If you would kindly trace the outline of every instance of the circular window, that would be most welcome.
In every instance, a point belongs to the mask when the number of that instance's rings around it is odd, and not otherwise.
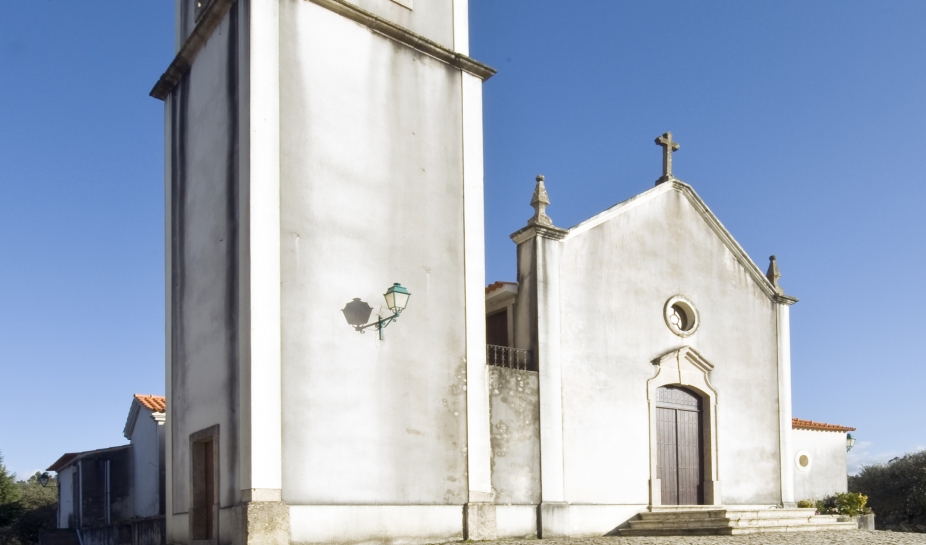
[[[672,332],[681,337],[686,337],[696,332],[699,326],[699,318],[698,313],[691,301],[682,295],[675,295],[666,302],[664,309],[664,317],[667,325]]]
[[[812,466],[812,459],[810,454],[805,450],[800,450],[795,455],[795,464],[798,470],[805,472],[810,470]]]

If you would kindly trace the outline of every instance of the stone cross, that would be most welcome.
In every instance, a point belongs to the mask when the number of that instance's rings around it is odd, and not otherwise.
[[[657,185],[664,182],[674,179],[672,172],[672,153],[680,148],[679,143],[672,141],[672,132],[666,132],[666,133],[656,139],[655,138],[655,143],[663,147],[663,175],[656,182]]]
[[[552,219],[545,213],[545,209],[550,203],[544,184],[544,175],[537,175],[536,180],[536,186],[530,204],[535,209],[535,213],[533,217],[529,219],[528,224],[529,225],[553,226]]]

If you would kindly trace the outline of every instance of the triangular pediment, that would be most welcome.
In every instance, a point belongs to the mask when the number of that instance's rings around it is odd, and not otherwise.
[[[640,205],[657,199],[672,191],[678,192],[686,198],[693,208],[762,290],[775,302],[786,304],[792,304],[798,300],[792,297],[779,294],[769,280],[695,191],[691,186],[679,180],[675,179],[658,185],[651,189],[618,204],[567,230],[564,241],[577,237],[606,222]]]

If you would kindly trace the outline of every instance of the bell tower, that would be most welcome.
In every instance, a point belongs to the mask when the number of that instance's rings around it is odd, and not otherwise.
[[[482,84],[495,70],[468,57],[467,0],[176,0],[177,54],[150,93],[165,102],[167,475],[167,543],[228,543],[353,542],[495,538],[495,510],[490,471],[490,437],[485,369]],[[401,315],[382,338],[344,322],[344,305],[359,298],[384,317],[383,290],[399,283],[411,294]]]

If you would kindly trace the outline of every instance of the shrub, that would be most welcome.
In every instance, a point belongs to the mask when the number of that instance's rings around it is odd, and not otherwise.
[[[866,508],[866,504],[868,497],[859,493],[847,492],[829,496],[815,502],[808,500],[803,500],[797,505],[800,507],[815,507],[818,513],[822,514],[855,516],[870,513],[872,509]]]
[[[878,529],[885,530],[926,532],[926,451],[907,455],[886,464],[879,464],[863,467],[858,475],[849,477],[849,489],[868,496],[870,505],[877,514],[876,523]]]
[[[866,505],[868,497],[860,493],[847,492],[837,494],[835,498],[836,511],[840,514],[851,516],[856,516],[865,513],[871,510],[866,510]]]
[[[814,505],[818,513],[823,514],[838,514],[835,501],[837,496],[827,496],[821,500],[817,500]]]

